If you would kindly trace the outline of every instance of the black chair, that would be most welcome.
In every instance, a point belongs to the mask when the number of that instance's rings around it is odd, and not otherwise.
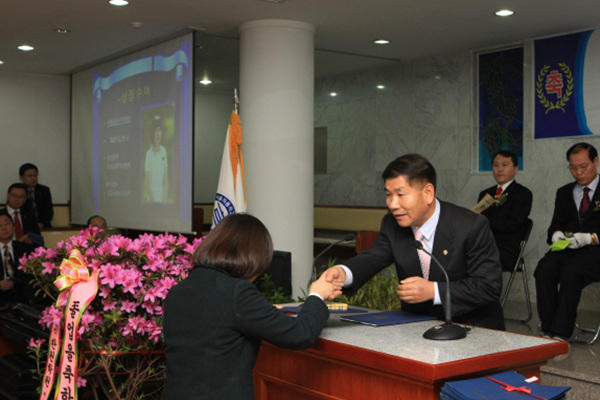
[[[582,327],[577,321],[576,323],[576,328],[583,332],[590,333],[594,334],[592,338],[588,340],[583,339],[579,339],[577,334],[573,337],[573,341],[578,342],[582,342],[591,345],[597,340],[600,335],[600,321],[595,328]],[[590,290],[597,290],[600,284],[597,282],[587,286],[589,287],[591,286]]]
[[[522,275],[528,314],[527,319],[513,319],[523,322],[528,322],[532,317],[532,309],[528,284],[527,275],[524,258],[524,251],[530,235],[533,225],[533,221],[528,218],[526,230],[520,244],[520,250],[515,264],[513,268],[507,285],[504,293],[502,296],[501,305],[504,306],[510,290],[512,286],[515,276],[519,271]],[[509,320],[514,318],[505,318]]]

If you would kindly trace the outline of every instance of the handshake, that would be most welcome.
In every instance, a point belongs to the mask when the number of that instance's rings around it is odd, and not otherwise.
[[[309,293],[316,293],[325,301],[334,299],[342,294],[342,287],[345,280],[345,273],[341,267],[337,266],[327,270],[315,281],[310,285]]]
[[[594,234],[588,233],[579,233],[581,232],[574,233],[557,231],[552,234],[552,243],[555,243],[560,240],[566,240],[570,242],[568,248],[572,249],[576,249],[593,244],[597,244],[597,240]]]

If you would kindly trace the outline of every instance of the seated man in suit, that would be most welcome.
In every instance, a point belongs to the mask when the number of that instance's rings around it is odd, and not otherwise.
[[[571,241],[567,248],[561,251],[548,251],[538,264],[534,273],[537,293],[537,306],[543,335],[565,340],[570,338],[574,329],[578,306],[583,288],[593,282],[600,281],[600,246],[598,246],[598,232],[600,232],[600,194],[598,186],[599,178],[598,174],[599,160],[597,150],[589,143],[577,143],[569,148],[567,152],[568,167],[575,181],[559,188],[556,193],[554,213],[548,231],[548,244],[563,240]]]
[[[505,150],[500,150],[494,155],[492,163],[493,174],[497,184],[481,192],[477,201],[481,201],[487,193],[496,199],[496,202],[482,212],[489,222],[500,256],[500,261],[503,268],[511,271],[516,262],[520,249],[520,243],[527,228],[528,218],[532,205],[532,194],[530,190],[516,182],[514,178],[518,171],[518,158],[515,153]]]
[[[38,167],[30,163],[25,163],[20,167],[19,172],[20,179],[27,188],[27,201],[24,208],[31,210],[36,217],[41,227],[50,228],[52,219],[54,214],[51,193],[49,187],[42,185],[38,183]]]
[[[8,213],[14,222],[14,238],[15,240],[31,244],[33,240],[27,234],[31,232],[35,234],[41,238],[41,232],[35,215],[29,210],[23,208],[27,200],[27,187],[21,183],[15,183],[9,186],[7,197],[7,205],[5,209]]]
[[[427,254],[415,248],[415,239],[421,241],[424,248],[434,255],[446,270],[450,280],[452,318],[457,322],[495,329],[504,329],[503,313],[499,300],[502,284],[501,267],[497,248],[486,218],[471,211],[436,199],[436,173],[432,164],[420,154],[407,154],[391,162],[382,174],[385,184],[386,202],[390,212],[383,218],[379,235],[371,248],[346,261],[344,265],[337,265],[325,271],[326,280],[343,282],[345,294],[352,295],[380,271],[394,263],[400,283],[397,292],[401,300],[403,310],[444,319],[446,281],[443,273]]]
[[[0,253],[2,260],[2,272],[0,275],[0,307],[16,303],[32,303],[34,293],[29,284],[31,278],[25,273],[18,269],[20,259],[34,250],[32,245],[12,240],[14,228],[12,218],[4,209],[0,213]]]

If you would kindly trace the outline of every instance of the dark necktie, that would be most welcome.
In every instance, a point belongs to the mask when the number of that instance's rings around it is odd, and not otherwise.
[[[583,196],[580,205],[579,209],[580,223],[581,225],[583,223],[583,219],[585,214],[586,214],[589,209],[591,203],[588,194],[590,190],[587,186],[583,190]]]
[[[9,249],[8,250],[8,245],[4,245],[4,256],[6,272],[6,277],[7,275],[8,279],[12,279],[14,275],[14,272],[12,264],[12,260]]]
[[[24,234],[22,225],[19,216],[19,211],[15,209],[14,214],[14,220],[15,236],[18,241],[23,235]]]
[[[29,187],[27,196],[30,203],[32,212],[37,216],[37,209],[35,199],[35,192],[33,188],[30,188]]]

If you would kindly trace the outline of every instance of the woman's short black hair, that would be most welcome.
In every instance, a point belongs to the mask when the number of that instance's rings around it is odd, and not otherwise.
[[[268,269],[271,264],[273,253],[273,246],[271,237],[267,229],[261,221],[249,214],[233,214],[224,218],[202,241],[194,253],[193,260],[195,264],[203,264],[212,266],[226,271],[233,277],[246,280],[253,279]]]

